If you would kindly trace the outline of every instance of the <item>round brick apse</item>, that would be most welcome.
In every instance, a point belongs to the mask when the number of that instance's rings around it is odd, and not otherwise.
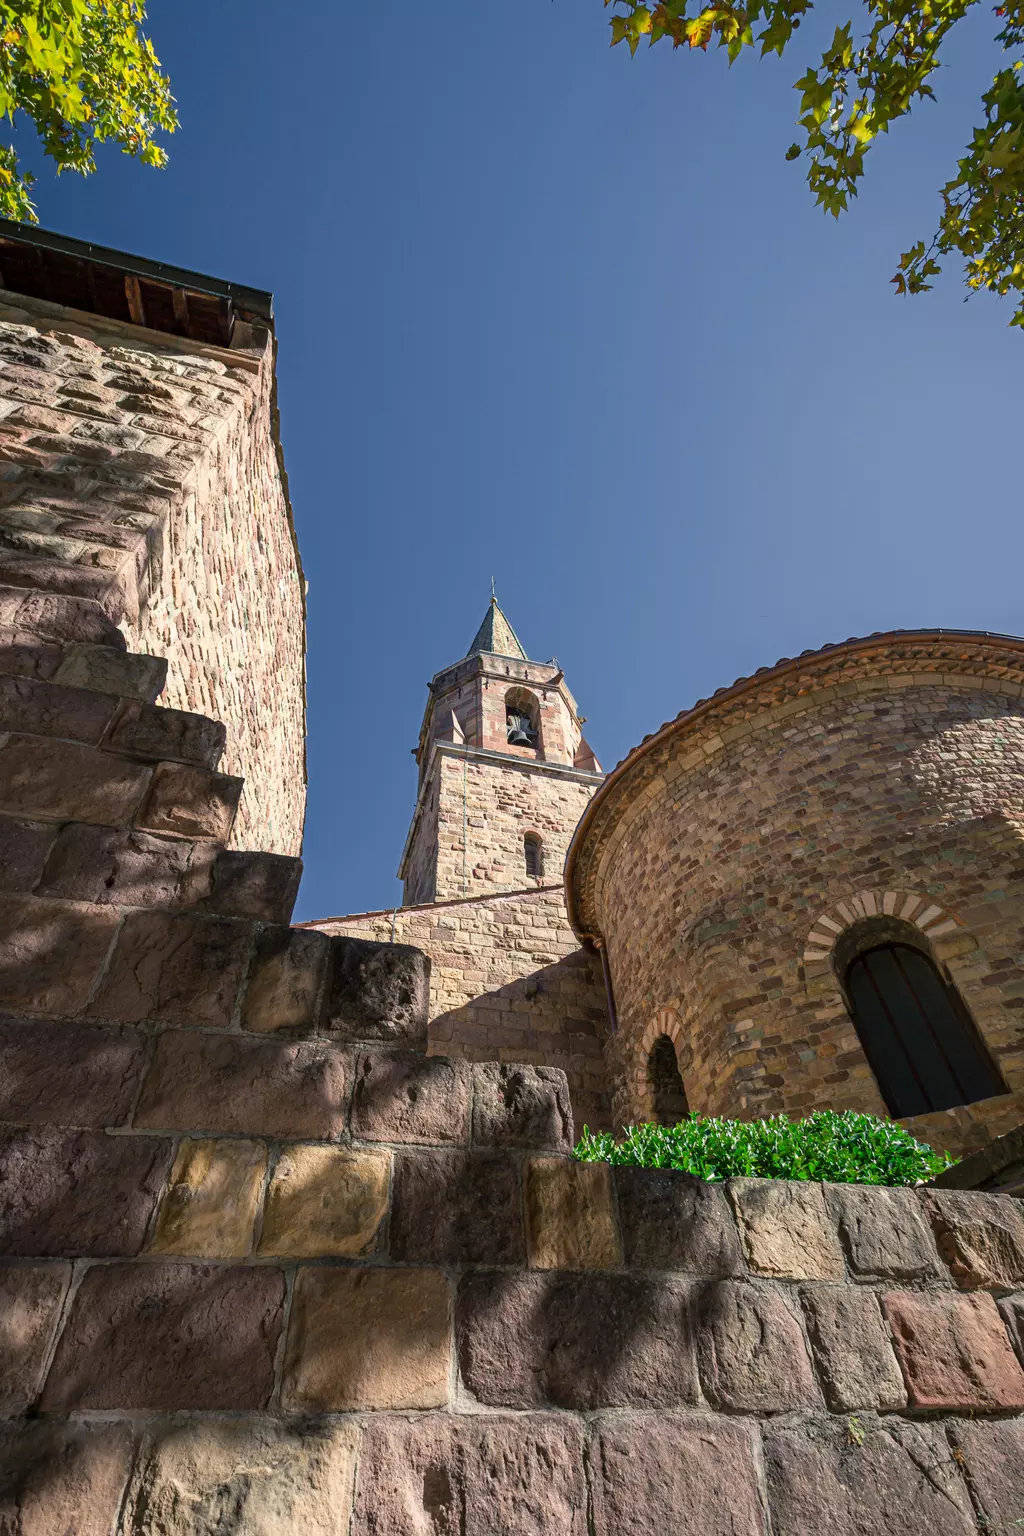
[[[971,1088],[923,1096],[924,1109],[902,1119],[917,1135],[962,1154],[1024,1119],[1024,640],[973,633],[911,630],[845,642],[759,672],[690,709],[649,737],[612,772],[587,809],[570,847],[565,873],[571,920],[581,939],[606,945],[619,1025],[606,1048],[616,1123],[654,1117],[649,1057],[656,1040],[667,1034],[675,1047],[687,1104],[699,1113],[745,1118],[829,1108],[885,1113],[894,1096],[885,1052],[896,1048],[928,1076],[914,1052],[973,1050],[982,1063]],[[897,1046],[869,1044],[845,983],[852,962],[863,952],[894,944],[925,959],[914,962],[951,1020],[959,1044],[935,1036],[929,1007],[916,1001],[929,1040],[910,1044],[902,1022],[891,1025]]]

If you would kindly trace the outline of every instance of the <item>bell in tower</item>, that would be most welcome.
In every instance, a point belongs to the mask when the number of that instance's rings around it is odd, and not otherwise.
[[[512,710],[508,710],[506,718],[508,744],[531,747],[536,744],[536,735],[528,716]]]

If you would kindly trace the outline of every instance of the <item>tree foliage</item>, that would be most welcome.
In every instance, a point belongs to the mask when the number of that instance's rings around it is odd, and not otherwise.
[[[55,161],[58,172],[69,170],[87,175],[95,169],[95,145],[109,141],[148,165],[165,165],[166,154],[153,137],[160,130],[173,131],[177,122],[168,80],[162,73],[152,45],[141,29],[146,16],[143,0],[0,0],[0,111],[13,126],[19,110],[33,120],[45,153]],[[0,145],[0,216],[36,223],[36,213],[30,197],[34,176],[20,168],[14,145]]]
[[[791,145],[786,158],[808,157],[808,182],[818,204],[837,217],[858,189],[868,149],[921,99],[935,97],[932,82],[947,35],[979,0],[864,0],[865,32],[855,37],[852,21],[838,27],[819,64],[797,81],[803,142]],[[957,165],[957,174],[940,190],[942,214],[931,242],[920,241],[902,256],[893,281],[899,293],[917,293],[930,288],[945,256],[962,256],[966,287],[1011,296],[1016,306],[1011,324],[1024,326],[1024,82],[1021,59],[1009,59],[982,98],[983,119]],[[633,53],[643,38],[706,51],[712,41],[726,50],[731,64],[746,48],[783,55],[814,0],[656,0],[604,0],[617,6],[611,23],[613,44],[625,42]],[[1024,47],[1024,0],[1009,0],[994,7],[1000,26],[995,39],[1007,53]]]
[[[578,1160],[680,1170],[711,1182],[737,1176],[882,1185],[914,1185],[931,1179],[954,1160],[915,1139],[897,1123],[861,1113],[818,1111],[799,1121],[781,1115],[750,1122],[691,1116],[676,1125],[639,1124],[627,1128],[620,1142],[608,1133],[585,1130],[573,1153]]]

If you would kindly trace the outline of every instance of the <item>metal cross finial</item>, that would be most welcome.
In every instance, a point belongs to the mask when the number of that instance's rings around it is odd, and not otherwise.
[[[496,602],[495,584],[495,580],[493,576],[491,578],[491,600]]]

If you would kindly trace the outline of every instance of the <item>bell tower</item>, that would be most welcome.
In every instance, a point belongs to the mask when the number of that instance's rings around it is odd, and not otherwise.
[[[582,734],[583,720],[556,660],[531,662],[493,594],[488,609],[465,657],[434,676],[415,754],[419,770],[417,803],[399,870],[406,906],[560,884],[568,844],[589,799],[603,779],[600,766]]]

